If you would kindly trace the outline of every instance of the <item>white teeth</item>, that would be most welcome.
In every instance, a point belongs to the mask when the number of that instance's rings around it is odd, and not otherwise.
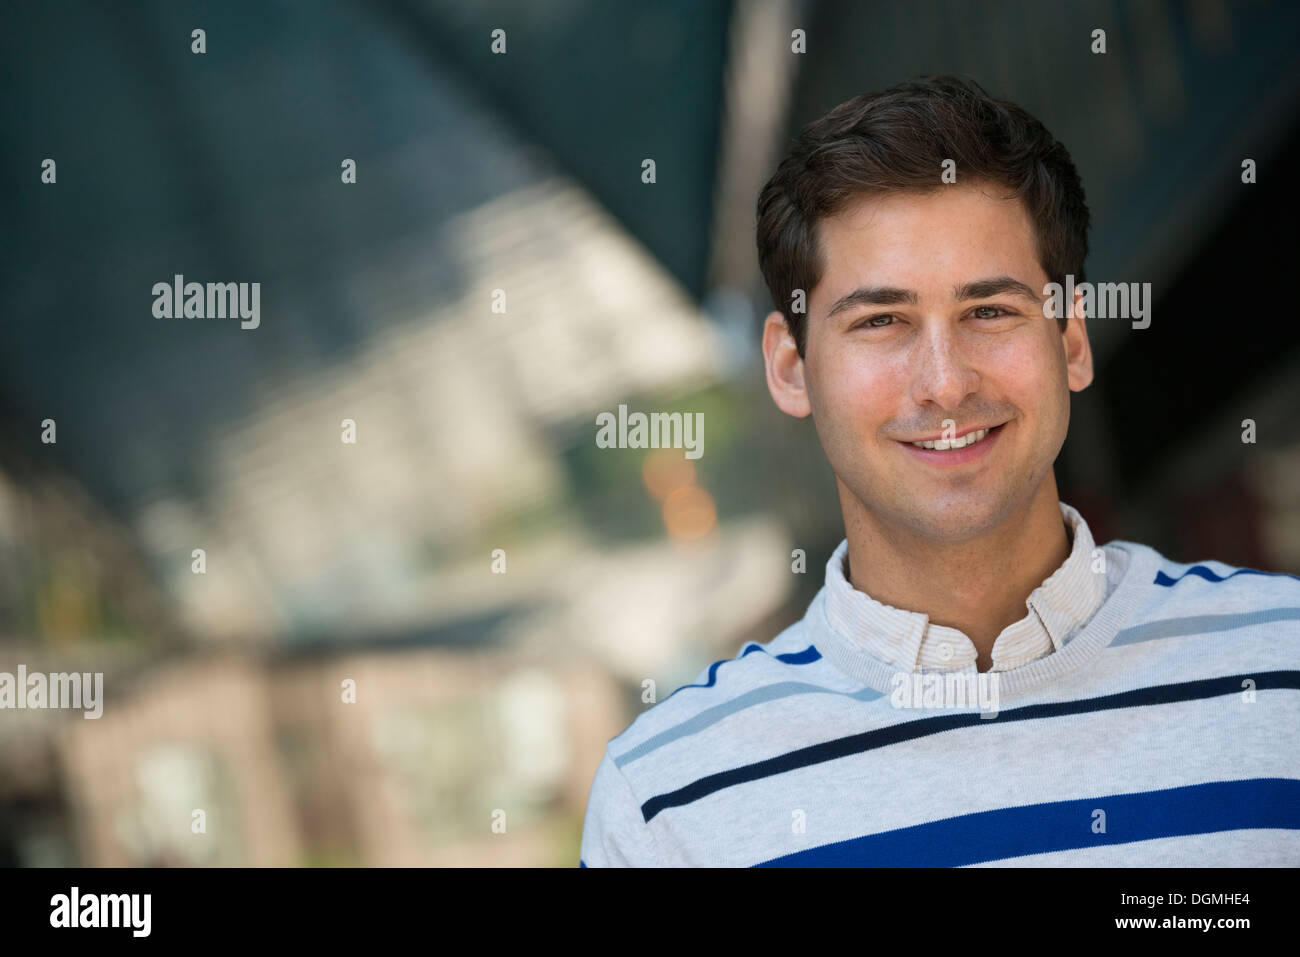
[[[992,429],[982,429],[951,440],[944,439],[910,443],[917,447],[935,450],[959,449],[979,441],[989,433]]]

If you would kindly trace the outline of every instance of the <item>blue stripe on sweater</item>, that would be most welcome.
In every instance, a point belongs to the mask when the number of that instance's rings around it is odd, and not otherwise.
[[[1131,843],[1146,840],[1247,829],[1300,829],[1300,781],[1283,777],[1211,782],[1163,790],[1102,796],[985,811],[866,836],[796,852],[754,866],[763,867],[956,867],[1045,853]],[[1105,812],[1106,833],[1093,833],[1094,813],[1099,809]]]
[[[770,655],[763,646],[752,643],[745,647],[737,657],[714,662],[708,669],[708,679],[705,683],[684,685],[675,690],[668,698],[687,688],[708,688],[714,685],[717,672],[720,666],[731,661],[736,661],[754,651],[760,651]],[[800,652],[789,652],[773,656],[777,660],[787,664],[800,665],[812,663],[820,659],[821,655],[813,645]]]
[[[1211,582],[1221,582],[1240,574],[1260,575],[1272,577],[1288,577],[1293,579],[1300,580],[1300,576],[1242,568],[1233,571],[1226,575],[1219,575],[1209,568],[1203,565],[1198,564],[1190,567],[1176,578],[1169,576],[1162,570],[1158,571],[1154,582],[1156,586],[1172,587],[1178,582],[1190,575],[1198,577]]]

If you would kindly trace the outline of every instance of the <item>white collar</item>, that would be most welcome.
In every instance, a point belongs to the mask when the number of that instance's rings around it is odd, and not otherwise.
[[[872,657],[907,670],[975,671],[977,652],[973,642],[959,629],[931,623],[927,614],[886,606],[853,587],[843,573],[848,544],[845,538],[832,555],[826,567],[826,616],[831,626],[861,645]],[[1007,671],[1057,651],[1091,618],[1107,596],[1107,575],[1093,571],[1095,542],[1086,523],[1078,511],[1060,501],[1061,516],[1072,532],[1073,544],[1068,559],[1026,598],[1027,616],[1006,627],[995,640],[991,653],[993,671]]]

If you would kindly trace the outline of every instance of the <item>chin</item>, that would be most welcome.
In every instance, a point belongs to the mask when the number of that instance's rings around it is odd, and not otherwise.
[[[1000,513],[997,503],[982,498],[977,502],[952,501],[936,508],[933,503],[925,503],[912,513],[909,523],[915,535],[936,540],[956,543],[974,539],[991,531],[997,526]]]

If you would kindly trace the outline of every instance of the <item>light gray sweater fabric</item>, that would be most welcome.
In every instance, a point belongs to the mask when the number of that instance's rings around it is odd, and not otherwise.
[[[1182,565],[1144,545],[1118,540],[1104,546],[1106,598],[1060,649],[1019,667],[989,674],[924,669],[908,673],[871,655],[861,638],[835,630],[825,616],[825,585],[799,621],[765,644],[751,643],[643,713],[607,746],[589,794],[579,866],[1300,866],[1300,579],[1207,561]]]

